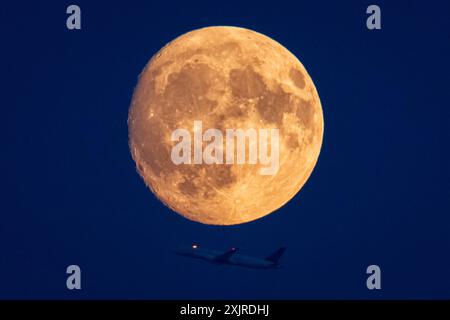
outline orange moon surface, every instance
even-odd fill
[[[324,128],[322,108],[318,94],[313,82],[301,62],[290,52],[277,42],[268,37],[254,31],[242,28],[221,26],[203,28],[186,33],[169,43],[153,56],[140,75],[131,103],[128,119],[130,150],[140,175],[157,198],[174,211],[190,220],[213,225],[235,225],[255,220],[271,213],[280,208],[297,194],[309,177],[317,161],[321,148]],[[261,175],[258,170],[263,166],[259,162],[255,164],[173,164],[170,151],[177,142],[171,140],[172,131],[182,127],[193,133],[193,122],[201,119],[204,130],[215,127],[223,132],[229,128],[279,129],[279,168],[275,175]]]

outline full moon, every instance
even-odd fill
[[[310,176],[319,156],[323,135],[323,115],[320,100],[314,84],[301,62],[282,45],[268,37],[254,31],[242,28],[221,26],[203,28],[186,33],[169,43],[153,56],[140,75],[131,103],[128,119],[130,150],[140,175],[157,198],[174,211],[190,220],[213,225],[235,225],[258,219],[273,212],[281,207],[296,195]],[[255,129],[257,133],[261,129],[277,129],[279,133],[279,167],[274,175],[261,175],[262,163],[225,163],[175,164],[170,156],[177,142],[173,140],[172,134],[176,129],[184,128],[194,135],[193,121],[201,121],[204,129],[215,128],[225,133],[227,129]],[[250,146],[249,142],[245,147],[247,160]],[[275,145],[268,145],[268,155]],[[203,148],[209,143],[202,141]]]

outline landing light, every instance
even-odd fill
[[[199,247],[197,245],[193,245],[192,247],[193,249],[197,249]]]

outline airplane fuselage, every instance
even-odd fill
[[[195,247],[187,247],[176,250],[176,254],[192,258],[200,259],[208,261],[212,263],[221,265],[226,264],[239,266],[248,268],[257,269],[272,269],[279,268],[280,265],[271,261],[264,259],[248,256],[236,253],[226,258],[226,260],[217,258],[222,256],[224,252],[218,251]]]

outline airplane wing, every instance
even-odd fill
[[[282,255],[283,255],[287,248],[286,247],[282,247],[277,250],[278,251],[273,252],[270,256],[266,257],[265,259],[275,264],[278,264],[279,261]]]
[[[224,263],[228,261],[229,261],[230,257],[236,253],[237,251],[237,249],[236,248],[232,248],[230,249],[224,253],[215,257],[214,260],[215,262]]]

